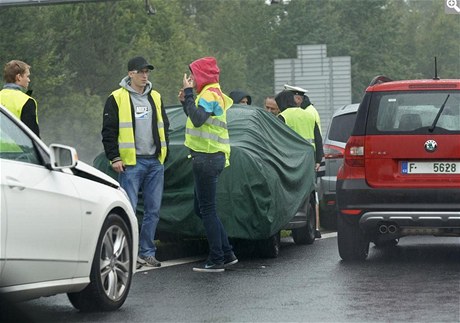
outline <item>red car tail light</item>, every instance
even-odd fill
[[[348,179],[364,179],[365,177],[364,141],[364,137],[360,136],[351,136],[346,145],[344,153],[344,162],[337,175],[337,180]]]
[[[344,149],[340,147],[332,145],[325,144],[323,147],[324,151],[324,158],[327,159],[342,159],[344,156]]]
[[[345,151],[344,160],[346,164],[351,167],[364,167],[364,137],[355,137],[351,136],[346,144]]]

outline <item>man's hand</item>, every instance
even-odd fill
[[[320,163],[316,163],[315,166],[315,171],[318,172],[320,167]]]
[[[115,172],[120,173],[124,172],[124,165],[122,161],[120,159],[119,161],[113,162],[111,166],[112,166],[112,168]]]

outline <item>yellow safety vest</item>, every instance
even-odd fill
[[[281,114],[284,118],[287,125],[298,134],[303,138],[309,142],[316,150],[314,138],[315,116],[313,113],[310,113],[301,108],[295,107],[297,108],[288,108],[284,110]]]
[[[35,103],[36,111],[36,121],[38,125],[37,103],[36,100],[19,90],[15,89],[4,89],[0,91],[0,103],[16,116],[19,119],[21,119],[22,110],[26,102],[31,98]]]
[[[136,165],[136,156],[135,141],[131,108],[131,104],[129,92],[124,87],[112,92],[112,94],[118,106],[119,122],[119,131],[118,140],[120,156],[125,165]],[[150,94],[155,104],[156,110],[158,131],[161,145],[161,149],[158,158],[161,164],[163,164],[167,154],[167,147],[164,126],[161,110],[161,97],[159,93],[153,90],[152,90]]]
[[[185,134],[185,146],[196,152],[209,153],[224,152],[226,159],[225,167],[229,166],[230,150],[230,143],[226,119],[226,110],[233,104],[233,100],[223,93],[221,98],[217,93],[213,92],[211,94],[223,109],[224,113],[220,116],[210,116],[203,125],[199,127],[195,127],[189,116],[187,119]],[[220,87],[218,83],[213,83],[205,86],[195,100],[197,107],[200,99],[209,88],[218,88],[220,91]]]
[[[306,111],[314,115],[315,121],[318,126],[320,134],[322,134],[321,127],[321,123],[319,114],[315,107],[313,105],[309,105],[308,107],[304,109]]]

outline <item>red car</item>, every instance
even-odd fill
[[[401,237],[413,235],[460,236],[460,79],[441,80],[437,79],[393,81],[385,77],[376,77],[369,86],[359,107],[354,128],[345,148],[344,163],[337,176],[337,201],[338,211],[337,226],[339,255],[344,260],[364,260],[368,255],[369,245],[372,241],[376,246],[396,244]]]

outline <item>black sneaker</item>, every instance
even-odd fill
[[[208,261],[196,267],[193,267],[193,271],[198,272],[224,272],[225,270],[223,264],[218,265],[213,263],[214,262]]]
[[[224,263],[224,267],[227,267],[235,264],[238,263],[238,259],[237,258],[234,254],[233,251],[229,256],[225,257]]]
[[[315,237],[316,239],[320,239],[322,236],[321,237],[321,232],[319,230],[315,230]]]

